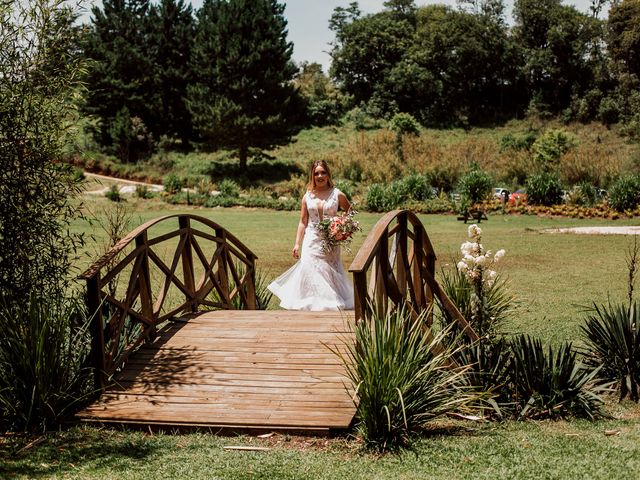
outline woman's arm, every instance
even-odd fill
[[[340,210],[347,212],[351,209],[351,205],[345,194],[343,192],[339,191],[338,196],[338,198]]]
[[[297,259],[300,255],[300,246],[304,237],[304,233],[308,223],[308,212],[306,202],[306,195],[302,198],[301,206],[300,219],[297,230],[295,243],[292,252],[292,256]]]

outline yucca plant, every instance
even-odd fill
[[[467,366],[465,377],[469,385],[483,394],[479,399],[479,407],[491,416],[502,418],[510,416],[514,408],[511,384],[511,368],[513,364],[513,355],[510,343],[501,337],[490,342],[486,339],[463,347],[455,356],[458,364]]]
[[[367,446],[381,451],[407,444],[410,434],[422,428],[428,420],[472,402],[474,398],[464,380],[464,369],[451,369],[451,360],[454,352],[450,347],[438,354],[434,353],[436,346],[442,343],[444,333],[437,333],[432,338],[424,328],[424,316],[413,321],[406,312],[401,309],[385,315],[373,314],[372,318],[358,322],[355,326],[355,342],[346,342],[346,355],[334,350],[341,357],[354,390],[354,401],[357,407],[357,427]]]
[[[592,313],[587,316],[585,323],[581,328],[586,346],[585,362],[594,367],[599,369],[598,376],[605,381],[614,382],[618,387],[620,394],[620,400],[624,399],[627,395],[634,401],[638,402],[640,390],[640,306],[636,301],[627,306],[610,304],[607,306],[594,304]]]
[[[0,413],[1,427],[17,430],[28,430],[43,429],[55,423],[74,410],[90,391],[90,369],[85,366],[91,346],[87,331],[88,323],[81,301],[73,299],[45,298],[33,295],[25,299],[23,304],[0,305],[0,401]]]
[[[465,273],[455,268],[440,270],[440,284],[447,295],[466,319],[480,336],[492,338],[499,333],[501,326],[515,308],[515,299],[509,292],[506,280],[498,276],[490,286],[485,286],[483,290],[484,296],[483,303],[484,313],[483,318],[487,320],[481,326],[473,322],[472,297],[474,291],[473,287],[467,279]],[[445,325],[454,324],[453,320],[443,308],[441,322]],[[454,336],[458,333],[454,326],[451,332]]]
[[[513,357],[511,371],[512,396],[516,406],[518,418],[562,418],[570,416],[585,417],[592,419],[603,416],[601,393],[605,392],[608,386],[596,383],[598,369],[588,369],[577,359],[577,355],[570,343],[564,343],[554,350],[551,346],[545,352],[541,340],[522,335],[512,341]]]

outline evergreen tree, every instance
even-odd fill
[[[190,60],[194,31],[194,24],[191,5],[185,5],[184,0],[162,0],[158,6],[151,6],[150,21],[152,31],[151,40],[151,56],[154,61],[154,94],[157,100],[153,103],[159,106],[155,133],[166,135],[171,138],[176,138],[181,140],[183,147],[188,147],[191,135],[191,116],[186,105],[187,87],[191,79],[190,68]]]
[[[91,61],[87,84],[88,88],[83,109],[86,113],[98,117],[98,125],[95,134],[96,139],[101,145],[119,149],[117,138],[112,138],[110,132],[114,131],[113,124],[119,113],[127,109],[131,116],[139,118],[153,130],[157,130],[155,123],[158,109],[154,92],[153,59],[149,47],[149,25],[148,20],[149,0],[104,0],[102,10],[97,7],[92,8],[92,25],[86,37],[84,47],[85,55]],[[135,156],[121,159],[125,161],[135,160]]]
[[[292,45],[287,39],[286,21],[283,15],[284,7],[275,0],[206,0],[197,15],[197,33],[192,55],[195,83],[189,87],[189,104],[195,130],[205,144],[211,148],[224,147],[238,149],[241,167],[246,169],[249,147],[268,148],[289,140],[297,121],[297,114],[301,107],[300,99],[291,82],[297,70],[291,61]]]

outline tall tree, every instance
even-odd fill
[[[210,147],[224,147],[237,149],[241,168],[246,168],[250,148],[268,148],[289,141],[292,134],[299,125],[297,116],[302,108],[300,98],[291,82],[297,70],[291,59],[293,45],[287,41],[287,23],[284,17],[284,6],[273,0],[205,0],[197,15],[197,28],[192,60],[195,82],[189,88],[189,108],[192,114],[194,127],[201,140]]]
[[[523,71],[526,77],[533,106],[540,110],[555,113],[560,111],[568,105],[573,95],[581,95],[594,84],[593,63],[600,40],[601,29],[600,21],[591,16],[580,13],[573,7],[561,5],[561,0],[515,0],[514,13],[516,24],[514,29],[515,37],[525,50],[526,62]]]
[[[618,63],[623,70],[640,78],[640,0],[624,0],[612,6],[609,12],[607,28],[608,32],[607,39],[608,48],[613,61]]]
[[[181,140],[183,147],[188,147],[192,133],[191,122],[191,116],[186,104],[187,87],[191,80],[190,60],[194,33],[194,23],[192,7],[183,0],[162,0],[158,6],[152,6],[149,14],[151,27],[150,48],[151,57],[154,61],[154,95],[159,98],[153,103],[159,106],[155,128],[156,133]]]
[[[84,108],[85,112],[98,118],[97,140],[103,145],[110,146],[118,141],[114,136],[114,123],[117,117],[124,118],[124,111],[127,118],[138,117],[147,125],[154,129],[158,118],[156,101],[157,97],[154,93],[154,75],[153,57],[149,49],[149,32],[148,13],[150,4],[149,0],[103,0],[103,10],[95,6],[92,10],[92,23],[84,45],[85,54],[90,61],[90,69],[87,81],[88,88]]]

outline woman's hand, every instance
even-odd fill
[[[292,250],[292,254],[293,258],[299,259],[299,252],[300,248],[298,244],[295,244]]]

